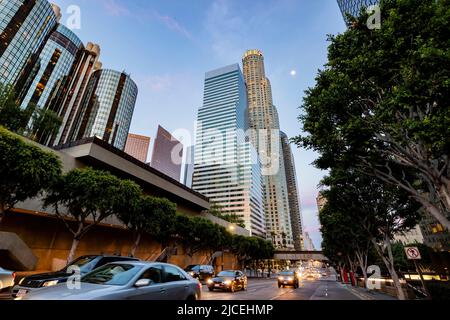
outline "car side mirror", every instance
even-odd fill
[[[145,287],[150,285],[151,284],[151,280],[149,279],[141,279],[139,280],[133,285],[137,288]]]

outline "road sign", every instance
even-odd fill
[[[405,251],[406,255],[409,260],[421,260],[421,255],[419,249],[416,247],[405,247]]]

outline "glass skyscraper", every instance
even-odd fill
[[[281,132],[281,142],[283,153],[285,165],[284,164],[285,170],[287,183],[289,207],[294,245],[295,250],[303,250],[304,246],[303,241],[303,227],[301,211],[295,165],[294,158],[288,136],[283,132]]]
[[[254,236],[266,237],[264,203],[263,205],[261,168],[256,151],[251,144],[246,132],[248,128],[248,115],[246,87],[241,69],[237,63],[223,68],[208,72],[205,79],[203,107],[199,108],[196,137],[194,174],[193,179],[193,189],[210,198],[211,202],[218,205],[221,209],[223,214],[238,215],[245,223],[246,227]]]
[[[31,103],[37,105],[38,107],[47,109],[51,107],[53,101],[58,98],[59,94],[63,94],[62,89],[66,84],[69,75],[76,60],[78,54],[83,47],[81,40],[70,30],[63,25],[59,24],[56,30],[52,32],[49,39],[43,49],[38,60],[38,68],[30,87],[22,102],[22,108],[26,108]]]
[[[352,16],[357,17],[360,15],[361,11],[363,8],[367,8],[372,5],[375,5],[379,3],[379,0],[337,0],[339,6],[346,24],[350,24],[347,18],[347,14],[350,14]]]
[[[97,137],[107,142],[120,150],[124,150],[126,143],[137,97],[138,89],[134,81],[127,74],[105,69],[96,71],[92,74],[80,107],[81,109],[77,117],[75,126],[69,141],[73,141],[91,137]]]
[[[2,0],[0,3],[0,82],[6,85],[14,85],[17,94],[21,94],[23,89],[29,82],[29,78],[36,72],[35,67],[42,50],[57,22],[57,17],[51,4],[46,0]]]
[[[271,240],[277,248],[293,249],[294,245],[290,215],[287,183],[283,153],[281,142],[280,124],[277,109],[273,103],[271,84],[265,73],[264,57],[261,51],[257,50],[248,50],[243,57],[244,76],[248,94],[248,104],[249,124],[252,132],[251,137],[262,163],[262,172],[264,179],[264,197],[266,216],[267,239]]]

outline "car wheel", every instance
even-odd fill
[[[278,284],[278,288],[281,288],[282,285],[280,284]]]
[[[208,289],[210,292],[214,291],[214,288],[209,287]]]
[[[197,300],[196,296],[190,296],[185,300],[188,301],[196,301]]]

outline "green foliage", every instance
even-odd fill
[[[30,127],[27,135],[32,139],[37,141],[41,141],[43,137],[51,136],[58,133],[59,129],[62,124],[62,119],[53,111],[36,107],[35,107],[30,110],[35,110],[32,115],[31,127]]]
[[[340,165],[346,167],[352,166],[404,190],[423,205],[434,217],[447,227],[450,210],[450,168],[449,164],[450,154],[450,50],[450,1],[381,0],[382,25],[380,30],[369,30],[366,25],[367,13],[355,19],[351,28],[342,34],[330,37],[328,64],[318,73],[316,86],[307,90],[300,119],[307,135],[295,139],[299,145],[316,150],[321,155],[314,165],[322,169],[330,169]]]
[[[19,105],[16,101],[16,95],[14,91],[13,87],[4,85],[0,83],[0,125],[14,132],[21,133],[25,129],[30,118],[32,113],[27,110],[22,110]]]
[[[0,195],[0,212],[10,209],[19,202],[39,195],[44,190],[53,184],[59,177],[61,173],[61,164],[59,159],[54,153],[47,151],[32,143],[27,142],[19,136],[10,132],[4,128],[0,127]]]
[[[212,204],[211,207],[208,212],[209,213],[217,217],[230,223],[232,223],[243,228],[246,228],[245,223],[242,219],[242,218],[235,214],[224,214],[221,206],[217,204]]]

